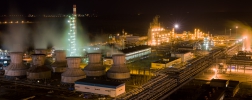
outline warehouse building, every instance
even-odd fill
[[[176,57],[181,58],[181,61],[184,62],[185,62],[193,58],[193,54],[189,51],[187,50],[178,50],[180,51],[176,51],[171,53],[171,57]]]
[[[177,64],[181,63],[181,58],[173,57],[169,57],[167,58],[163,58],[163,60],[159,60],[151,63],[151,69],[157,69],[169,67],[172,67]]]
[[[87,92],[97,94],[105,95],[109,95],[111,97],[115,97],[125,92],[125,83],[116,82],[112,82],[103,80],[96,80],[84,79],[80,79],[75,82],[75,90],[81,92]]]

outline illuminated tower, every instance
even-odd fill
[[[76,25],[77,27],[76,23],[77,25],[76,20],[77,17],[76,12],[76,5],[73,5],[73,15],[71,16],[69,16],[69,18],[68,22],[70,26],[70,30],[68,34],[68,44],[69,42],[68,46],[69,44],[68,52],[68,56],[80,56],[77,54],[77,50],[76,46],[77,48],[76,43],[77,45],[76,40],[77,35],[76,37],[77,32]]]

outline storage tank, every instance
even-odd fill
[[[112,56],[113,62],[112,66],[107,72],[107,77],[113,79],[120,79],[118,80],[122,79],[126,79],[130,78],[130,70],[126,67],[125,60],[125,55],[123,54],[115,54]]]
[[[61,74],[61,82],[64,83],[70,84],[74,84],[75,81],[83,78],[86,78],[86,76],[84,72],[84,71],[81,70],[80,66],[81,58],[79,57],[67,57],[67,63],[68,67],[66,71]]]
[[[32,64],[31,69],[30,67],[27,71],[27,78],[31,80],[43,79],[47,79],[51,78],[51,69],[47,67],[44,65],[45,61],[45,54],[33,54],[32,57]]]
[[[101,58],[101,54],[99,53],[89,53],[88,56],[89,60],[88,64],[84,69],[85,74],[88,76],[97,77],[97,76],[101,76],[105,74],[105,68],[106,70],[105,66],[102,65]]]
[[[5,77],[8,79],[23,78],[27,77],[26,76],[26,72],[28,68],[28,67],[23,64],[23,53],[21,52],[11,52],[10,54],[11,62],[5,69]]]
[[[66,53],[66,51],[64,50],[56,50],[55,53],[55,62],[51,65],[53,72],[65,72],[67,68]]]

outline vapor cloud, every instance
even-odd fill
[[[231,23],[228,25],[232,25],[233,28],[231,30],[233,31],[232,34],[237,34],[236,37],[239,38],[245,38],[245,37],[248,39],[244,40],[245,41],[245,45],[244,45],[246,49],[250,50],[251,49],[250,45],[251,46],[252,30],[252,27],[246,23],[238,21],[232,21],[228,22]]]

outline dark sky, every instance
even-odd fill
[[[24,13],[63,13],[63,14],[67,13],[71,13],[71,10],[72,4],[77,4],[79,14],[80,13],[90,12],[94,11],[101,14],[111,13],[114,14],[134,14],[138,13],[149,14],[166,14],[170,13],[199,12],[251,12],[252,7],[249,1],[251,0],[2,0],[0,5],[0,11],[3,15],[3,13],[13,12],[15,10]]]
[[[113,15],[113,17],[108,17],[111,19],[102,18],[100,22],[95,23],[89,19],[89,20],[85,22],[86,26],[94,27],[90,24],[96,25],[100,24],[100,26],[94,26],[95,27],[99,27],[95,30],[105,29],[107,27],[112,27],[112,30],[116,29],[120,30],[129,26],[133,30],[139,29],[140,30],[144,30],[143,34],[147,31],[149,23],[150,23],[155,15],[160,15],[161,24],[168,28],[172,27],[176,23],[180,24],[180,31],[187,30],[192,30],[195,28],[200,28],[205,31],[210,31],[214,32],[215,30],[224,31],[225,28],[233,28],[235,27],[227,23],[230,21],[237,21],[248,24],[248,25],[252,25],[252,8],[250,0],[1,0],[0,5],[0,14],[40,14],[38,15],[47,14],[72,14],[72,5],[75,4],[77,5],[77,13],[83,14],[88,13],[95,13],[99,16],[109,15]],[[133,15],[137,15],[139,14],[143,16],[131,18],[123,18],[124,16]],[[122,26],[117,26],[120,24]]]

